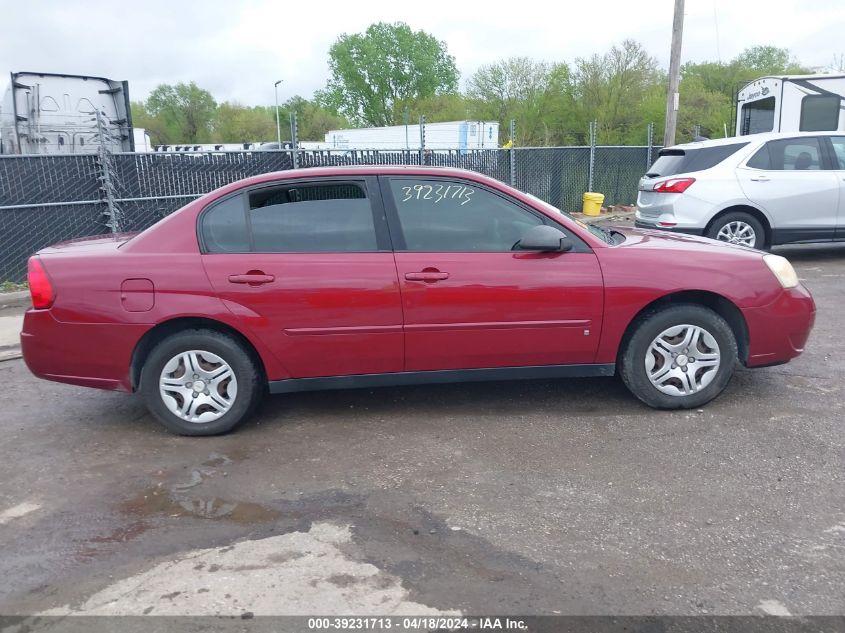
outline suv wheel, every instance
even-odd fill
[[[708,308],[691,304],[681,304],[658,310],[649,314],[636,325],[620,359],[622,379],[631,392],[649,406],[661,409],[694,408],[709,402],[723,391],[734,372],[737,360],[737,344],[732,330],[723,318]]]
[[[742,212],[734,212],[725,215],[717,219],[711,226],[706,236],[717,240],[763,250],[765,244],[765,231],[760,221],[750,214]]]
[[[142,369],[140,391],[150,412],[168,429],[180,435],[215,435],[227,432],[243,421],[253,412],[263,393],[262,379],[254,361],[240,343],[228,335],[211,330],[196,329],[179,332],[164,339],[150,353]]]

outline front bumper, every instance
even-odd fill
[[[747,367],[759,367],[784,363],[802,353],[814,324],[816,311],[814,300],[808,290],[799,284],[797,287],[783,290],[776,300],[767,306],[742,309],[749,332],[749,352],[745,363]]]

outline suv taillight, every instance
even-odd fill
[[[682,193],[687,189],[695,182],[695,178],[671,178],[658,183],[654,187],[653,191],[657,193]]]
[[[51,307],[54,301],[55,295],[51,282],[40,260],[37,256],[33,256],[28,261],[28,283],[33,307],[37,309],[46,309]]]

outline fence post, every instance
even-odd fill
[[[647,127],[647,151],[646,170],[650,169],[652,162],[653,143],[654,127],[654,123],[650,122]]]
[[[419,121],[420,144],[419,157],[419,164],[421,165],[425,164],[425,116],[420,114]]]
[[[116,197],[115,184],[112,174],[111,156],[107,146],[106,130],[102,120],[102,114],[96,110],[96,118],[99,144],[97,164],[102,172],[97,176],[101,183],[100,190],[107,207],[106,216],[110,219],[106,223],[114,235],[121,232],[121,224],[120,209],[115,201]]]
[[[589,127],[590,151],[589,160],[588,183],[588,191],[593,191],[593,180],[595,159],[596,141],[596,133],[597,121],[591,121]]]
[[[510,119],[510,142],[511,146],[509,151],[510,171],[510,184],[512,187],[516,187],[516,157],[515,153],[516,139],[515,135],[516,131],[516,119]]]
[[[291,110],[290,115],[290,124],[292,144],[292,163],[294,169],[298,168],[298,129],[297,116],[295,110]]]

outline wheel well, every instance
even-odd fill
[[[216,320],[202,317],[180,317],[160,323],[145,333],[136,345],[133,351],[130,367],[130,379],[133,391],[139,387],[141,370],[149,354],[156,345],[167,337],[177,332],[189,329],[205,329],[215,331],[229,335],[236,339],[252,357],[262,376],[266,381],[266,370],[259,354],[251,342],[233,327]]]
[[[727,208],[721,211],[714,216],[707,225],[705,231],[705,235],[707,234],[718,219],[730,213],[743,212],[753,216],[761,223],[765,232],[765,247],[770,247],[772,244],[772,238],[771,227],[767,218],[761,211],[753,207],[746,205],[736,205]]]
[[[724,318],[733,331],[737,343],[738,357],[743,363],[747,361],[749,346],[749,338],[747,326],[745,319],[738,307],[729,300],[718,294],[706,291],[691,290],[678,292],[664,296],[650,303],[640,310],[626,328],[618,353],[621,357],[637,325],[656,311],[663,307],[680,304],[692,304],[704,306],[712,310]]]

